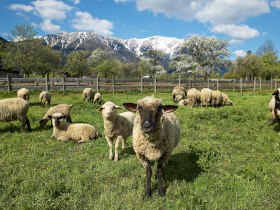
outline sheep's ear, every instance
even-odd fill
[[[127,109],[132,112],[136,112],[137,106],[137,104],[133,103],[123,103],[123,106]]]
[[[164,111],[167,113],[169,113],[175,111],[178,107],[179,106],[171,105],[164,105],[162,106]]]
[[[279,90],[277,90],[271,95],[279,95]]]
[[[48,115],[48,118],[51,119],[52,117],[52,115]]]
[[[103,112],[101,111],[105,108],[101,106],[102,107],[100,107],[96,110],[99,112]]]

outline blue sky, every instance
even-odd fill
[[[39,35],[44,35],[61,32],[86,31],[95,32],[103,35],[112,36],[124,39],[133,38],[145,38],[151,36],[166,36],[180,38],[187,38],[193,35],[216,36],[214,37],[230,40],[231,59],[237,56],[242,56],[248,50],[255,52],[262,43],[266,40],[272,40],[276,49],[280,51],[280,0],[0,0],[0,36],[7,38],[13,28],[18,24],[32,24]]]

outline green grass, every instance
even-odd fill
[[[127,148],[121,153],[119,162],[108,161],[108,148],[104,136],[95,141],[91,141],[80,145],[71,141],[63,143],[51,138],[52,131],[49,125],[43,129],[39,128],[39,120],[44,114],[48,108],[41,108],[38,103],[38,92],[32,92],[31,97],[31,107],[28,114],[33,131],[20,133],[20,122],[0,123],[0,209],[280,209],[280,137],[278,133],[280,129],[278,125],[268,125],[269,112],[267,106],[271,96],[271,92],[263,92],[229,93],[230,98],[235,102],[235,106],[216,108],[197,108],[180,107],[176,112],[180,120],[182,133],[179,146],[175,150],[165,171],[166,185],[166,197],[162,198],[157,196],[155,176],[152,180],[153,193],[152,198],[148,199],[144,197],[145,172],[135,155],[132,146],[131,137],[128,141]],[[101,116],[97,111],[98,106],[88,103],[83,103],[81,92],[66,92],[66,94],[54,92],[52,104],[65,103],[73,103],[72,118],[74,122],[83,122],[93,124],[99,131],[103,132],[103,124]],[[144,95],[126,92],[113,95],[109,93],[103,95],[105,101],[110,100],[121,106],[123,102],[135,102]],[[163,100],[165,104],[172,103],[171,94],[163,93],[155,95]],[[15,93],[10,94],[1,92],[0,98],[15,97]]]

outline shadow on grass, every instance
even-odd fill
[[[203,170],[202,169],[198,164],[197,161],[199,160],[199,156],[193,152],[187,153],[189,152],[184,152],[186,153],[180,153],[172,155],[170,159],[168,164],[165,169],[165,178],[167,182],[167,184],[174,181],[175,180],[184,180],[188,182],[193,182],[199,175]]]
[[[277,133],[280,132],[280,123],[276,122],[278,123],[273,124],[274,128],[273,126],[273,130],[277,132]]]

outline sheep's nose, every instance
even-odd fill
[[[151,124],[149,121],[145,121],[144,123],[144,127],[147,128],[148,128],[152,125]]]

